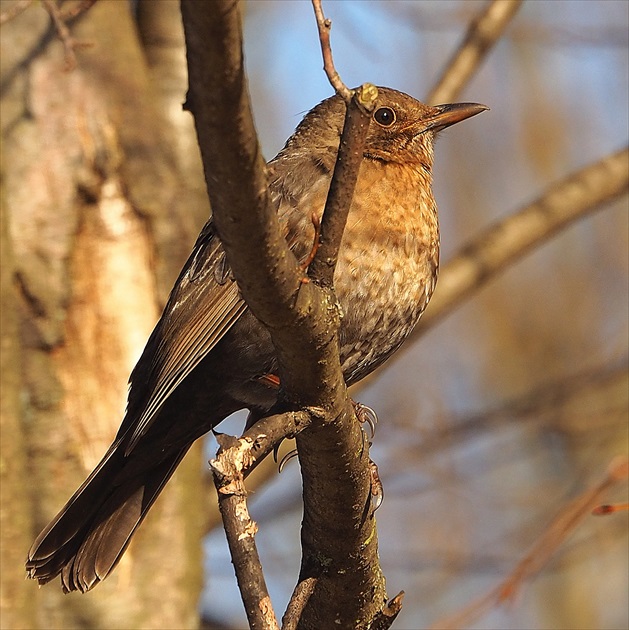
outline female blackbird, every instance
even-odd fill
[[[210,219],[203,229],[171,293],[163,313],[131,375],[127,409],[116,438],[96,468],[49,525],[40,534],[30,550],[26,564],[29,577],[45,584],[60,573],[63,591],[87,591],[106,577],[118,562],[135,531],[192,443],[236,410],[247,408],[263,414],[276,402],[277,390],[264,375],[277,373],[273,347],[266,329],[258,322],[240,296]],[[433,141],[437,132],[488,108],[477,104],[428,106],[399,91],[380,87],[378,105],[372,116],[362,162],[335,273],[335,289],[344,314],[339,335],[343,374],[348,385],[361,380],[390,356],[412,330],[431,297],[437,278],[439,243],[437,208],[432,192]],[[314,240],[313,213],[321,217],[335,162],[345,114],[344,102],[336,95],[315,106],[305,117],[279,154],[268,165],[268,183],[286,238],[298,259],[306,259]]]

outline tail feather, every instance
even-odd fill
[[[133,534],[144,518],[166,483],[189,448],[185,447],[166,458],[157,466],[130,477],[125,472],[125,456],[114,444],[94,471],[45,530],[38,537],[29,551],[26,567],[30,578],[37,579],[40,584],[47,583],[61,573],[62,586],[65,592],[77,590],[84,592],[92,588],[112,571],[126,549]]]

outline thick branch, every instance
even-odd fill
[[[275,346],[284,401],[297,408],[308,408],[314,424],[297,436],[304,479],[305,518],[302,532],[305,540],[301,579],[321,575],[300,620],[300,627],[322,627],[320,620],[339,619],[342,626],[364,625],[385,602],[384,581],[379,571],[374,521],[369,516],[370,497],[369,462],[362,431],[354,418],[340,367],[338,343],[339,311],[332,288],[304,281],[303,273],[281,235],[266,187],[265,166],[255,137],[243,68],[240,18],[236,1],[218,0],[209,3],[182,0],[182,12],[187,44],[190,87],[187,105],[194,115],[215,223],[239,288],[251,311],[268,327]],[[351,150],[361,155],[363,147],[355,146]],[[351,194],[344,195],[347,206],[351,201]],[[328,256],[336,258],[336,251],[329,251]]]
[[[626,193],[629,185],[629,149],[624,149],[580,170],[554,185],[536,201],[504,220],[492,226],[462,249],[460,253],[445,265],[441,271],[438,285],[429,307],[411,336],[415,339],[433,326],[465,299],[514,262],[578,219],[598,209],[604,204]]]
[[[524,0],[492,0],[469,26],[464,39],[458,49],[451,58],[444,69],[435,86],[428,96],[425,102],[434,104],[454,102],[465,85],[472,77],[493,46],[498,40],[518,10]]]
[[[281,325],[292,318],[292,308],[303,275],[280,232],[277,216],[267,192],[266,166],[260,150],[254,126],[244,73],[241,36],[241,21],[238,2],[234,0],[218,0],[208,3],[183,0],[181,5],[186,39],[190,83],[187,105],[194,117],[215,224],[238,284],[250,307],[263,322]]]

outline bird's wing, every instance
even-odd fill
[[[175,284],[163,313],[148,341],[143,353],[130,377],[130,383],[127,412],[118,433],[118,438],[126,437],[126,453],[130,452],[147,430],[159,409],[176,388],[214,347],[247,308],[230,273],[223,249],[210,219],[204,227],[196,242],[193,250]]]
[[[127,411],[118,433],[117,439],[125,439],[127,454],[146,432],[157,412],[176,388],[211,351],[247,308],[226,260],[224,251],[210,218],[199,236],[192,252],[175,284],[163,313],[149,339],[141,357],[131,375]],[[322,177],[319,169],[313,169],[318,178],[312,182],[301,182],[302,190],[299,199],[289,194],[285,182],[290,172],[290,163],[277,165],[273,160],[268,166],[271,202],[276,208],[288,246],[299,260],[303,260],[312,249],[314,234],[311,209],[322,210],[329,185],[329,177]]]

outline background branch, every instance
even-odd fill
[[[27,9],[32,4],[34,0],[17,0],[4,11],[0,15],[0,26],[8,22],[16,17],[21,13]]]
[[[465,85],[477,71],[483,61],[491,50],[493,46],[503,34],[508,25],[522,4],[523,0],[492,0],[470,24],[463,40],[459,47],[446,65],[435,86],[426,98],[426,102],[430,104],[441,104],[455,101]]]
[[[565,505],[541,534],[530,549],[505,579],[488,593],[472,602],[457,613],[441,620],[429,627],[434,630],[454,630],[472,625],[494,607],[514,599],[526,581],[539,572],[549,561],[553,555],[584,519],[591,515],[592,510],[612,488],[628,478],[628,461],[626,457],[616,457],[609,465],[605,475],[598,483]]]
[[[428,308],[412,334],[411,339],[416,339],[448,314],[461,302],[514,262],[577,220],[600,208],[606,203],[626,193],[629,185],[629,149],[624,149],[582,169],[550,187],[539,199],[502,221],[490,227],[466,246],[451,260],[443,266],[435,293]]]

